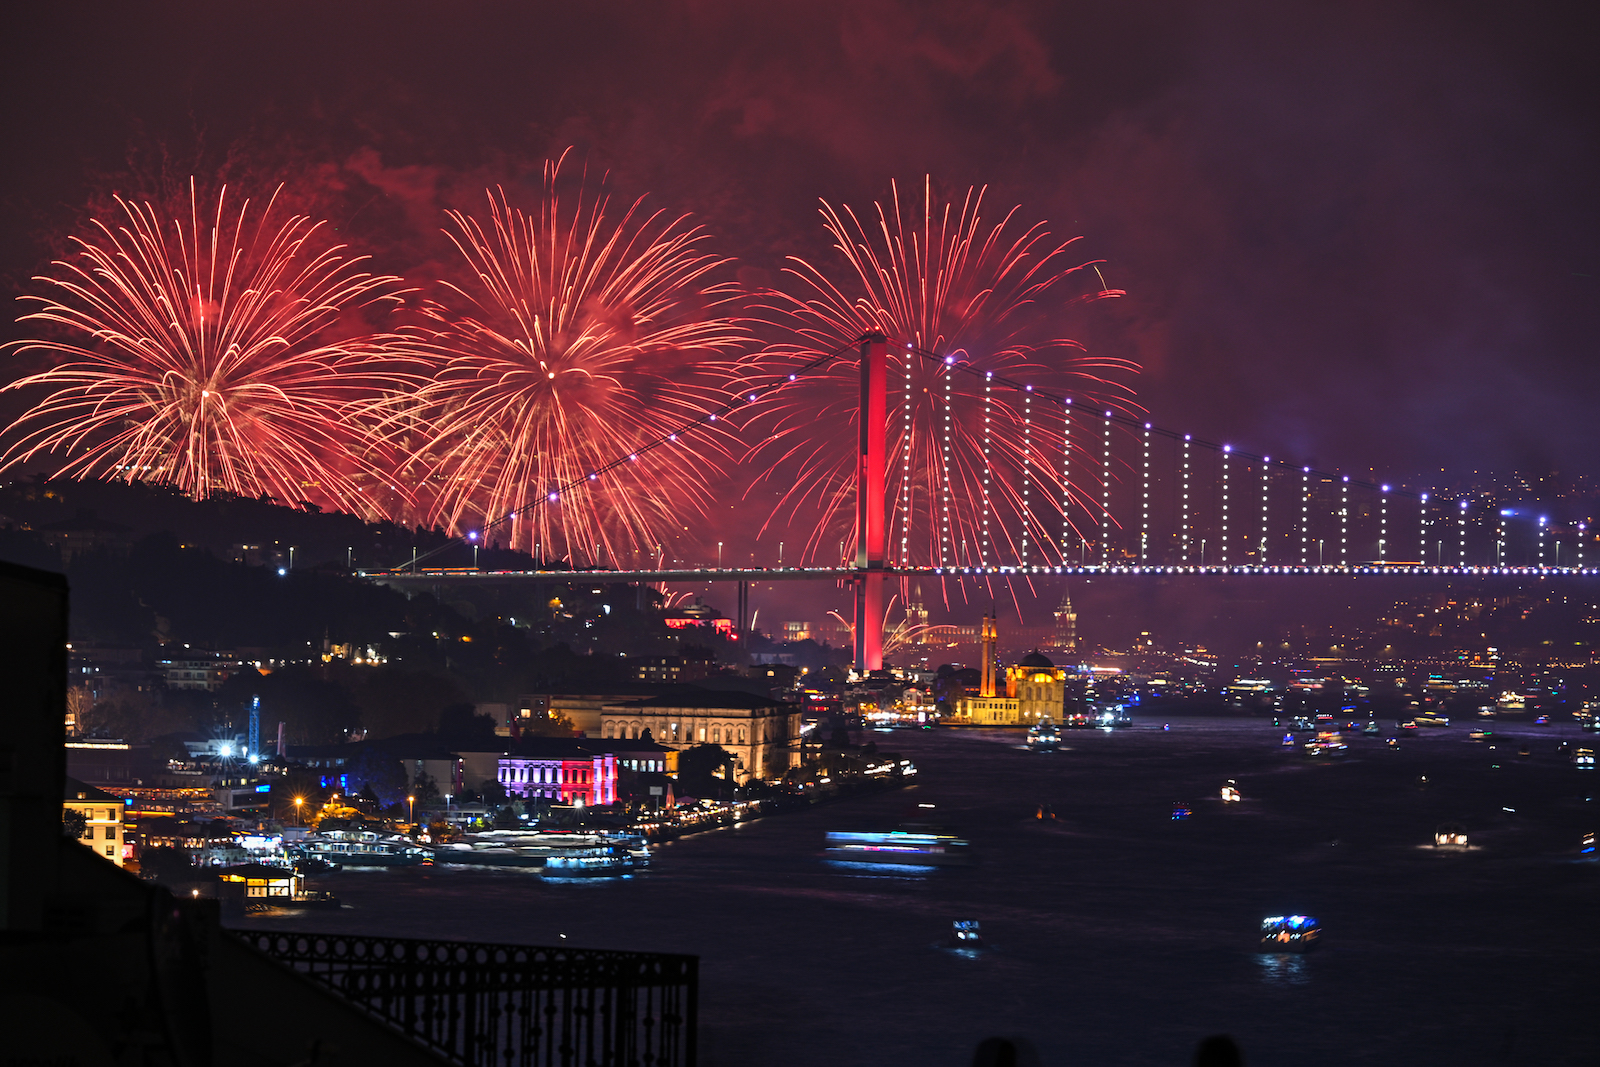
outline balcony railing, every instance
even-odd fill
[[[465,1067],[695,1067],[698,957],[691,956],[376,937],[237,931],[249,944],[391,1025],[424,1046]]]

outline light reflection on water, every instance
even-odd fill
[[[1290,988],[1309,984],[1311,977],[1311,970],[1307,959],[1304,955],[1291,953],[1263,953],[1258,955],[1263,984],[1283,988]]]
[[[898,880],[918,880],[923,879],[939,870],[935,865],[909,864],[893,864],[825,859],[824,863],[828,869],[856,877]]]

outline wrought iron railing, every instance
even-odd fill
[[[320,984],[454,1062],[475,1067],[694,1067],[696,1051],[697,956],[357,936],[237,931],[250,945]]]

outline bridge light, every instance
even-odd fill
[[[945,360],[945,365],[953,365],[956,359],[952,356],[947,356]]]
[[[550,502],[554,502],[558,500],[559,494],[555,491],[551,491],[548,495],[548,499]]]
[[[470,541],[477,541],[479,535],[477,531],[470,531],[467,536]]]

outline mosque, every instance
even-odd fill
[[[1067,670],[1055,666],[1050,659],[1036,651],[1025,655],[1016,665],[1005,668],[1005,696],[998,695],[997,662],[997,619],[985,614],[981,632],[982,645],[979,693],[956,699],[952,716],[945,720],[945,725],[983,727],[1031,727],[1046,717],[1058,724],[1062,719],[1065,703]]]

